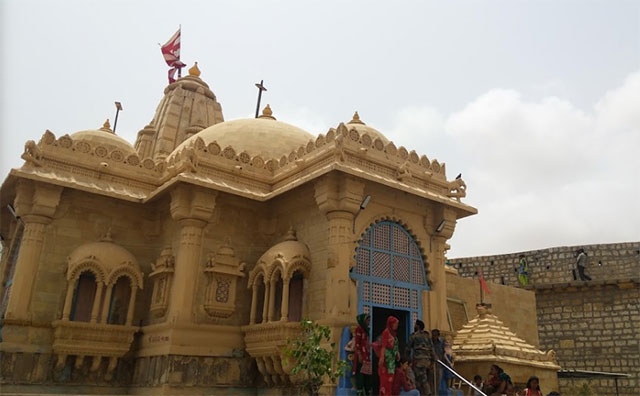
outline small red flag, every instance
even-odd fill
[[[180,61],[181,33],[181,28],[167,41],[168,42],[161,47],[161,51],[167,65],[171,67],[168,74],[169,83],[175,82],[174,76],[176,71],[178,71],[186,65]]]
[[[487,294],[490,294],[490,291],[486,282],[483,276],[482,271],[483,270],[479,270],[479,279],[482,290]]]

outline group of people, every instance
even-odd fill
[[[511,380],[510,376],[498,365],[492,365],[486,382],[485,383],[480,375],[475,375],[473,382],[475,387],[482,390],[486,394],[490,396],[506,395],[509,396],[543,396],[540,386],[540,381],[538,377],[532,375],[527,382],[525,388],[521,390],[517,390]],[[471,388],[468,396],[478,396],[481,394]],[[560,396],[559,392],[553,391],[546,396]]]
[[[371,343],[369,339],[370,314],[362,314],[357,317],[358,326],[355,331],[354,344],[353,374],[356,380],[357,396],[373,395],[373,371],[371,357],[377,359],[378,367],[377,373],[380,381],[379,386],[379,395],[383,396],[398,395],[409,395],[413,396],[446,394],[449,382],[453,375],[447,370],[435,370],[435,361],[439,360],[451,367],[453,366],[453,354],[450,342],[442,340],[437,329],[432,330],[431,334],[424,329],[424,324],[421,320],[416,321],[414,332],[409,339],[406,354],[401,354],[397,334],[399,320],[392,315],[387,318],[386,326],[379,339],[375,342]],[[437,379],[438,389],[433,389]]]
[[[386,326],[379,339],[372,343],[369,338],[370,314],[359,314],[357,320],[358,326],[355,332],[353,342],[353,369],[352,374],[355,378],[355,383],[358,396],[371,396],[373,392],[373,369],[372,358],[377,359],[377,374],[379,378],[379,396],[431,396],[451,394],[451,382],[454,377],[451,371],[435,363],[439,361],[453,369],[454,361],[451,343],[447,340],[443,340],[438,329],[433,329],[430,334],[422,321],[416,320],[414,331],[409,337],[405,353],[401,353],[397,335],[399,320],[393,316],[387,317]],[[479,374],[474,377],[474,386],[489,396],[543,396],[539,384],[539,379],[534,376],[529,379],[524,390],[517,392],[508,374],[499,365],[492,365],[486,382]],[[471,387],[468,396],[477,396],[481,394]],[[546,396],[560,396],[553,392]],[[458,395],[463,396],[458,389]]]

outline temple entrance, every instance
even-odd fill
[[[410,312],[408,311],[378,307],[374,306],[371,319],[372,335],[373,333],[372,341],[377,341],[386,327],[386,321],[389,316],[393,316],[400,320],[397,331],[397,335],[401,357],[405,356],[405,350],[411,326],[409,326]],[[374,355],[372,356],[372,360],[374,383],[374,394],[379,394],[378,359]]]
[[[399,319],[399,325],[397,335],[399,343],[399,353],[403,353],[410,333],[416,320],[422,317],[422,292],[429,289],[422,253],[412,236],[399,223],[383,221],[371,226],[360,241],[355,253],[356,266],[352,268],[351,278],[357,280],[358,296],[358,313],[367,313],[371,314],[370,338],[373,343],[385,329],[388,316],[392,315]],[[379,388],[379,380],[377,372],[377,358],[374,353],[372,357],[375,395]]]

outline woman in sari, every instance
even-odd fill
[[[369,338],[369,334],[370,314],[363,313],[357,316],[357,320],[358,326],[355,332],[355,345],[354,350],[353,373],[356,379],[357,396],[370,396],[372,393],[372,368],[370,356],[370,352],[371,346]]]
[[[386,327],[381,336],[381,350],[379,356],[378,372],[380,379],[380,396],[392,396],[394,376],[396,365],[396,361],[399,357],[397,330],[399,322],[397,318],[389,316],[387,320]]]

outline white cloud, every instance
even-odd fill
[[[515,90],[494,89],[478,97],[463,109],[446,116],[429,106],[408,108],[399,112],[395,127],[389,137],[395,140],[431,140],[447,145],[447,157],[438,158],[447,162],[450,175],[462,171],[469,188],[466,202],[478,208],[480,213],[475,217],[460,220],[449,257],[497,253],[571,244],[598,243],[640,239],[640,161],[637,152],[640,145],[640,72],[629,76],[621,86],[606,93],[592,111],[587,112],[560,98],[550,97],[535,102],[527,101]]]

